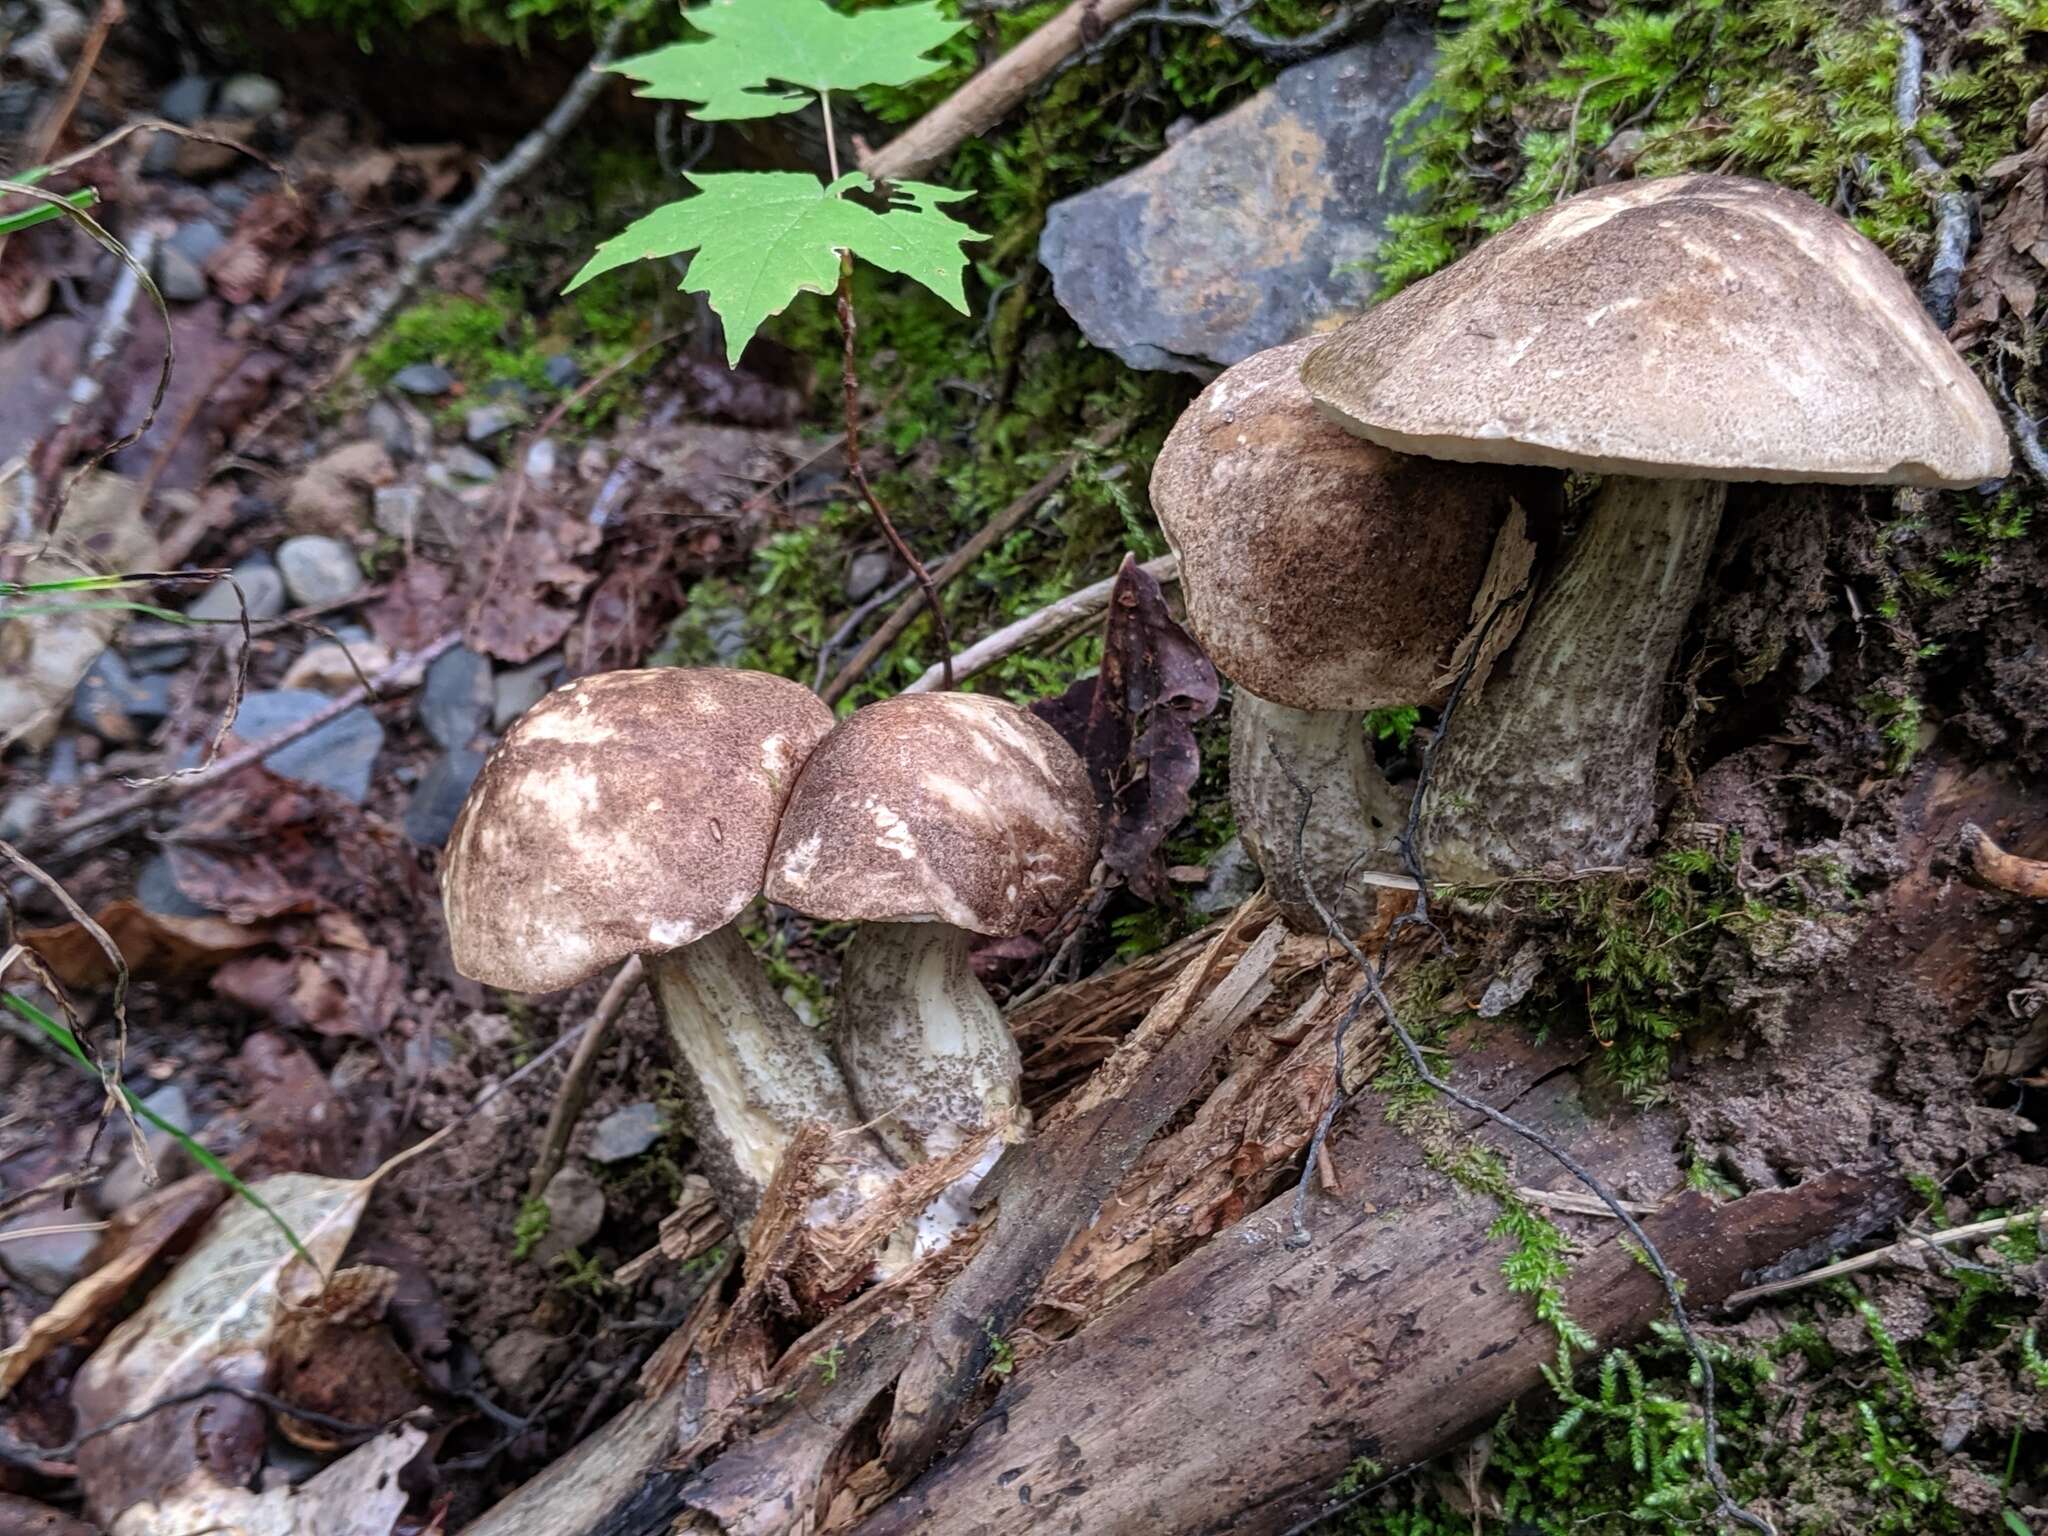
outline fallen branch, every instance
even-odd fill
[[[1987,884],[2010,893],[2034,899],[2048,899],[2048,862],[2015,855],[2005,850],[1974,822],[1966,822],[1960,830],[1959,843],[1977,876]]]
[[[1101,40],[1108,29],[1139,8],[1143,0],[1074,0],[1070,5],[964,83],[956,92],[883,147],[859,157],[861,166],[875,181],[900,181],[925,173],[965,141],[987,132],[1023,101],[1072,54]]]
[[[1050,634],[1079,623],[1090,621],[1107,607],[1116,578],[1112,576],[1071,593],[1042,609],[1002,628],[952,657],[954,681],[965,681]],[[1169,554],[1144,563],[1137,568],[1164,584],[1178,579],[1178,556]],[[905,688],[903,693],[935,692],[942,678],[935,666]]]
[[[1900,1261],[1911,1253],[1960,1245],[1979,1238],[1999,1236],[2024,1224],[2041,1225],[2042,1211],[2028,1211],[1927,1234],[1914,1234],[1898,1242],[1797,1275],[1749,1287],[1729,1295],[1721,1305],[1733,1309],[1773,1295],[1807,1287],[1860,1271]]]
[[[64,820],[25,841],[30,849],[71,857],[103,840],[93,833],[163,800],[214,783],[253,764],[336,719],[361,703],[388,698],[420,685],[427,665],[459,642],[460,632],[449,631],[419,650],[398,657],[365,687],[359,686],[333,698],[319,710],[277,734],[226,755],[202,771],[160,780]]]
[[[1083,460],[1087,450],[1077,448],[1064,456],[1052,470],[1015,499],[930,572],[934,588],[942,589],[1021,523],[1060,486]],[[819,693],[829,705],[842,697],[915,620],[924,605],[923,591],[912,592]],[[1119,419],[1099,431],[1090,442],[1093,448],[1107,448],[1121,436],[1129,424]],[[944,668],[931,668],[916,691],[934,691],[944,678]]]

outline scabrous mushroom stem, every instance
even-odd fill
[[[687,946],[647,958],[646,965],[658,1007],[681,1061],[680,1084],[708,1177],[735,1231],[744,1235],[796,1128],[808,1119],[850,1129],[861,1123],[850,1094],[820,1033],[805,1025],[775,990],[737,929],[731,924]],[[895,1174],[895,1167],[870,1135],[850,1130],[839,1139],[838,1181],[811,1212],[814,1223],[837,1219]]]
[[[1474,882],[1543,869],[1573,871],[1621,863],[1653,823],[1656,753],[1666,679],[1703,580],[1725,501],[1725,484],[1715,481],[1610,476],[1596,495],[1584,528],[1544,590],[1505,664],[1455,715],[1437,761],[1422,820],[1422,841],[1434,879]]]
[[[905,1163],[925,1161],[954,1150],[997,1111],[1017,1107],[1021,1097],[1021,1058],[1008,1026],[970,966],[970,933],[941,921],[863,924],[848,948],[842,965],[837,1021],[837,1048],[856,1101],[886,1146]]]
[[[1304,932],[1322,932],[1323,924],[1303,886],[1304,873],[1321,901],[1351,933],[1371,924],[1377,910],[1377,893],[1363,877],[1373,869],[1395,867],[1388,853],[1408,812],[1405,796],[1386,780],[1366,742],[1359,711],[1311,711],[1292,708],[1261,698],[1239,685],[1233,695],[1231,725],[1231,797],[1239,831],[1290,926]],[[1312,798],[1308,821],[1303,827],[1297,779]],[[1300,828],[1299,861],[1296,856],[1296,828]]]

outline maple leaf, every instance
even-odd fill
[[[889,202],[880,212],[846,196],[854,187],[872,188],[864,174],[853,171],[828,185],[806,172],[691,174],[699,195],[657,208],[600,246],[564,292],[631,262],[694,252],[682,291],[704,293],[725,326],[729,364],[736,365],[746,343],[768,316],[780,312],[799,292],[829,293],[837,286],[842,250],[918,282],[965,314],[963,242],[983,236],[941,209],[967,193],[921,183],[892,183]]]
[[[702,103],[690,115],[703,121],[770,117],[800,109],[818,95],[870,85],[902,85],[931,73],[938,65],[923,56],[959,31],[963,23],[945,17],[933,0],[843,15],[820,0],[714,0],[683,15],[704,36],[703,40],[678,43],[619,61],[607,67],[643,83],[636,94],[648,98]]]

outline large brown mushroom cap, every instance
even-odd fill
[[[790,798],[769,864],[766,891],[769,898],[816,917],[847,921],[939,921],[979,933],[1009,935],[1050,924],[1072,899],[1093,868],[1097,845],[1096,805],[1084,766],[1059,734],[1031,713],[988,695],[908,694],[867,706],[842,721],[810,757]]]
[[[539,993],[574,984],[635,953],[664,951],[689,944],[733,920],[758,893],[783,805],[805,759],[832,727],[831,711],[801,685],[767,674],[723,669],[651,669],[594,675],[561,687],[524,714],[494,750],[455,823],[443,871],[443,893],[455,964],[464,975],[507,989]]]
[[[1152,506],[1179,558],[1192,630],[1223,673],[1261,697],[1301,710],[1359,710],[1434,701],[1434,685],[1469,624],[1469,609],[1510,502],[1512,476],[1500,469],[1449,464],[1397,454],[1351,434],[1322,416],[1299,376],[1303,362],[1325,339],[1312,337],[1261,352],[1223,372],[1181,416],[1156,460],[1151,483]]]
[[[1755,180],[1691,175],[1610,186],[1575,196],[1504,231],[1452,265],[1352,321],[1307,360],[1302,377],[1320,404],[1352,429],[1398,450],[1466,461],[1540,464],[1645,477],[1967,486],[2009,471],[2007,439],[1993,404],[1883,253],[1845,222],[1805,196]]]

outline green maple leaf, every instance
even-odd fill
[[[828,186],[805,172],[692,174],[699,195],[658,208],[601,245],[564,291],[637,260],[694,252],[682,290],[704,293],[725,326],[729,364],[736,365],[744,346],[768,315],[779,313],[800,292],[828,293],[837,285],[842,250],[919,282],[965,314],[963,242],[983,236],[939,207],[967,194],[922,183],[892,183],[890,203],[880,212],[847,198],[850,188],[872,186],[861,172],[849,173]]]
[[[959,31],[963,23],[946,18],[932,0],[851,14],[841,14],[822,0],[714,0],[684,14],[705,39],[674,44],[611,64],[610,69],[642,82],[641,97],[702,103],[690,114],[701,120],[731,120],[779,115],[809,105],[810,95],[876,84],[901,86],[932,72],[938,65],[923,56]],[[804,88],[799,92],[776,88],[777,84]]]

